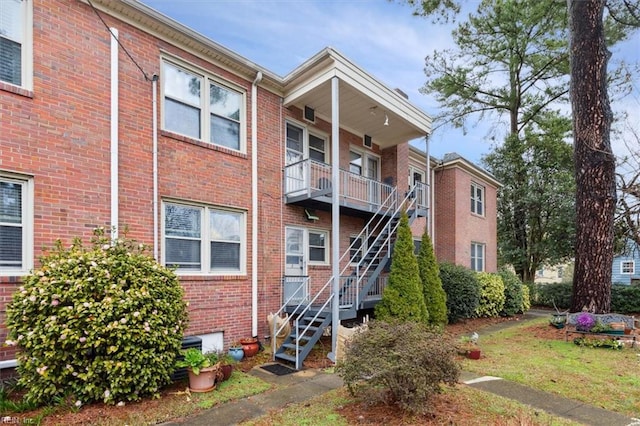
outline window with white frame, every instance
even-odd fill
[[[312,264],[328,264],[328,234],[326,231],[308,230],[308,241],[309,263]]]
[[[472,242],[471,245],[471,270],[481,272],[479,271],[484,271],[485,255],[485,245],[480,243],[476,243]]]
[[[373,154],[356,149],[351,149],[349,154],[350,156],[349,171],[357,175],[366,177],[370,179],[378,181],[380,174],[380,158]]]
[[[627,275],[631,275],[635,273],[635,262],[632,260],[629,260],[625,261],[621,261],[620,266],[620,273],[623,274]]]
[[[212,144],[240,151],[244,150],[243,138],[244,130],[244,93],[221,83],[203,73],[164,60],[163,67],[164,129],[196,139],[206,141]]]
[[[295,124],[291,122],[286,122],[286,139],[287,143],[286,158],[287,164],[292,164],[305,159],[309,158],[320,163],[330,164],[330,162],[327,138],[315,132],[310,132],[306,126]]]
[[[480,185],[475,183],[471,183],[470,190],[471,188],[471,212],[480,216],[484,216],[484,210],[485,188]]]
[[[33,234],[32,230],[33,214],[33,184],[31,179],[23,179],[0,175],[0,275],[22,275],[32,268]]]
[[[0,81],[23,87],[30,90],[32,83],[32,4],[31,0],[0,0]]]
[[[163,211],[164,217],[164,264],[177,267],[178,272],[195,272],[217,274],[244,274],[246,269],[246,212],[226,209],[169,202],[165,202]]]

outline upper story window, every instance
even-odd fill
[[[243,135],[244,131],[244,94],[239,91],[224,85],[201,73],[164,61],[163,66],[164,129],[196,139],[201,140],[238,151],[244,151]]]
[[[290,122],[286,122],[286,141],[287,145],[286,154],[286,160],[287,164],[292,164],[308,158],[321,163],[329,164],[328,147],[327,138],[317,133],[311,133],[305,126],[299,125]]]
[[[621,274],[630,275],[634,274],[635,270],[635,263],[632,259],[627,261],[622,261],[620,265],[620,272]]]
[[[485,263],[485,245],[480,243],[471,243],[471,270],[479,272],[484,271]]]
[[[177,267],[178,272],[188,271],[218,274],[244,274],[246,267],[246,234],[245,230],[246,212],[214,208],[207,206],[199,206],[166,202],[163,210],[164,218],[164,264]]]
[[[30,0],[0,0],[0,81],[23,87],[30,91],[32,87],[32,5]]]
[[[19,179],[0,175],[0,275],[22,275],[32,268],[33,234],[32,230],[33,214],[33,200],[32,181],[28,179]]]
[[[471,191],[471,212],[480,216],[484,216],[484,209],[485,191],[484,187],[475,183],[471,183],[470,189]]]
[[[350,156],[349,171],[357,175],[366,177],[378,181],[380,174],[380,160],[378,156],[358,150],[351,149],[349,154]]]

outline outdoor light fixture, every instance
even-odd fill
[[[386,113],[385,114],[385,120],[383,125],[385,126],[389,126],[389,119]]]

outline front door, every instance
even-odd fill
[[[286,177],[285,175],[286,186],[285,190],[287,195],[295,195],[305,191],[307,186],[306,177],[306,173],[307,162],[303,162],[304,156],[304,130],[301,128],[290,123],[286,124],[286,166]]]
[[[285,234],[285,274],[283,294],[284,301],[291,299],[290,303],[295,302],[296,304],[308,298],[308,280],[307,273],[306,244],[305,240],[306,234],[304,228],[286,227]]]

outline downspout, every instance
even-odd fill
[[[335,76],[331,79],[332,127],[331,163],[332,169],[332,232],[331,230],[332,259],[331,263],[333,280],[332,287],[332,293],[333,297],[332,306],[332,351],[328,356],[332,362],[337,363],[337,339],[340,322],[339,317],[339,308],[340,270],[340,247],[339,243],[340,237],[340,216],[339,195],[340,191],[339,178],[339,82],[339,78]]]
[[[119,170],[118,157],[118,149],[119,107],[118,100],[119,96],[118,91],[118,43],[117,39],[119,31],[115,28],[109,28],[112,35],[111,40],[111,105],[110,118],[110,139],[111,143],[110,150],[111,156],[110,160],[111,188],[111,202],[110,209],[111,215],[110,219],[111,229],[111,239],[115,241],[118,237],[118,224],[119,213],[118,209],[119,203],[119,187],[118,174]]]
[[[152,78],[152,127],[153,175],[153,255],[155,260],[159,262],[158,231],[158,210],[159,206],[158,193],[158,143],[157,134],[158,130],[157,115],[157,89],[158,75],[154,74]]]
[[[251,252],[252,286],[252,337],[258,337],[258,150],[257,131],[258,127],[257,120],[257,109],[258,105],[257,96],[257,86],[261,81],[263,76],[261,71],[258,71],[251,87],[251,127],[252,175],[252,210],[251,214],[252,222],[252,248]]]
[[[433,192],[431,171],[430,162],[429,138],[429,134],[425,134],[425,139],[426,165],[426,173],[428,193],[427,196],[427,204],[428,220],[427,225],[428,229],[428,233],[432,241],[432,244],[435,244],[433,230],[434,232],[433,223],[432,196]]]

